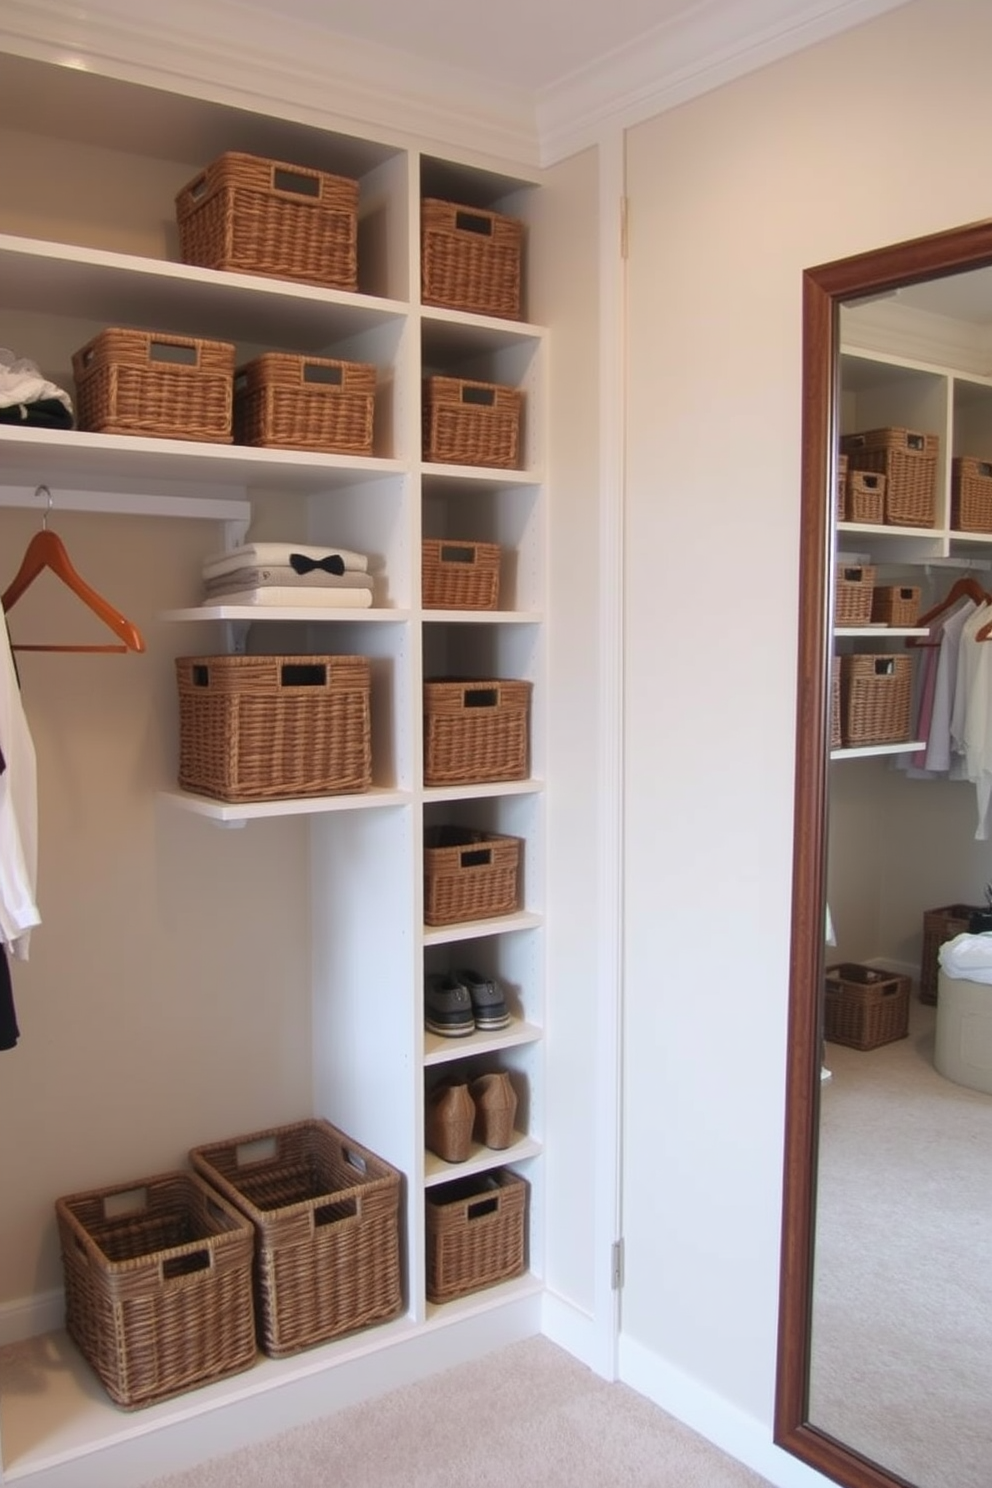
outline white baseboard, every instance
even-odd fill
[[[835,1488],[831,1481],[774,1444],[770,1426],[752,1417],[630,1338],[621,1334],[619,1360],[621,1380],[730,1456],[764,1477],[775,1488]]]
[[[598,1325],[595,1318],[559,1295],[546,1290],[542,1297],[542,1333],[601,1377],[610,1380],[616,1377],[615,1352],[611,1337],[603,1337],[604,1329]]]
[[[64,1310],[64,1297],[61,1288],[34,1296],[0,1304],[0,1346],[20,1342],[32,1337],[57,1330],[63,1326]]]

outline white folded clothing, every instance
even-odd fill
[[[275,586],[266,588],[253,588],[213,594],[204,600],[203,604],[239,606],[275,606],[291,608],[322,610],[337,608],[369,608],[372,604],[372,592],[370,588],[291,588],[287,586]]]
[[[992,985],[992,932],[980,932],[974,934],[962,933],[941,945],[938,952],[939,966],[949,978],[967,980]]]
[[[251,566],[290,565],[291,555],[300,555],[304,558],[316,562],[339,557],[343,562],[345,571],[365,572],[368,568],[368,555],[341,548],[326,547],[295,543],[261,542],[246,544],[212,556],[203,561],[202,572],[205,579]]]
[[[304,589],[309,588],[372,588],[373,580],[368,574],[355,571],[347,571],[343,574],[329,574],[323,570],[317,569],[301,575],[288,565],[275,565],[268,567],[248,567],[238,569],[226,574],[214,576],[204,581],[204,589],[207,594],[219,593],[225,590],[281,586]]]

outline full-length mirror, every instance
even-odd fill
[[[940,966],[939,945],[980,931],[992,869],[992,681],[992,623],[992,492],[992,222],[984,222],[809,270],[804,283],[803,487],[793,926],[776,1441],[846,1488],[988,1488],[992,1431],[992,970]]]

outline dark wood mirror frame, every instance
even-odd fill
[[[925,280],[992,265],[992,219],[830,263],[805,271],[803,290],[802,482],[794,847],[780,1297],[774,1439],[777,1445],[847,1488],[914,1488],[905,1480],[816,1428],[808,1419],[809,1369],[821,1052],[827,834],[827,777],[829,758],[829,685],[833,600],[833,533],[836,511],[836,456],[839,428],[839,321],[841,304]]]

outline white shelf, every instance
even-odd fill
[[[529,778],[521,781],[487,782],[457,786],[425,787],[423,793],[425,803],[456,801],[541,793],[545,788],[544,780]]]
[[[441,623],[472,624],[541,624],[544,617],[542,612],[534,611],[431,610],[423,612],[424,624]]]
[[[456,1179],[488,1171],[515,1162],[539,1156],[542,1151],[541,1144],[522,1134],[514,1133],[513,1142],[505,1149],[492,1149],[473,1142],[470,1155],[464,1162],[448,1163],[430,1151],[426,1152],[424,1162],[424,1185],[429,1188]]]
[[[240,803],[231,803],[180,791],[164,791],[160,793],[163,800],[176,808],[220,823],[241,824],[251,820],[294,815],[311,815],[335,812],[369,810],[410,804],[412,797],[409,792],[392,788],[373,787],[365,793]]]
[[[477,1030],[471,1035],[455,1038],[446,1037],[425,1031],[424,1040],[424,1065],[428,1066],[446,1063],[459,1058],[489,1053],[538,1041],[543,1037],[543,1030],[536,1025],[514,1018],[508,1028],[493,1031]]]
[[[528,911],[515,914],[481,920],[469,921],[441,927],[424,926],[422,939],[424,946],[435,946],[540,927],[544,923],[543,916]]]
[[[910,753],[926,748],[926,741],[910,741],[899,743],[852,747],[843,747],[830,750],[830,759],[835,760],[872,757],[877,756]]]
[[[862,637],[922,637],[929,634],[928,628],[913,628],[891,627],[883,625],[857,627],[835,627],[834,636],[839,639]]]
[[[404,623],[409,621],[411,614],[409,610],[395,609],[310,606],[284,606],[206,604],[161,612],[160,619],[172,622],[203,621],[207,620],[260,622],[269,621],[302,621],[309,622],[370,621],[380,623]]]
[[[539,486],[543,478],[540,472],[433,463],[423,463],[420,468],[423,477],[432,481],[448,482],[477,487],[486,490],[497,490],[515,486]]]

